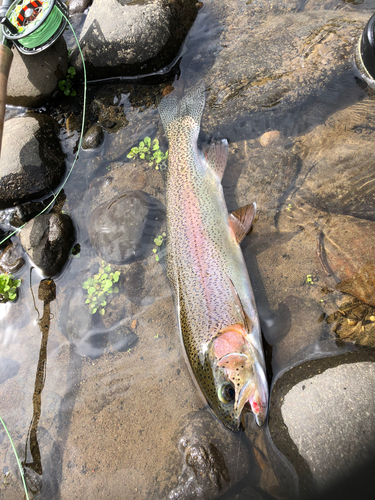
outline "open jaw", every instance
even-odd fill
[[[215,362],[217,372],[218,390],[222,392],[224,388],[231,397],[227,397],[228,403],[230,398],[233,405],[233,414],[239,429],[242,413],[250,411],[254,414],[258,425],[261,426],[265,423],[267,417],[268,395],[268,386],[263,367],[253,357],[243,353],[228,353]],[[223,403],[226,403],[225,398],[220,398]]]

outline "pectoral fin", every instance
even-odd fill
[[[203,148],[203,152],[205,156],[206,160],[209,165],[215,172],[221,181],[224,174],[225,168],[227,163],[228,153],[228,143],[226,139],[222,140],[217,142],[214,142]]]
[[[231,228],[238,243],[241,243],[244,238],[249,232],[252,226],[256,213],[256,203],[253,203],[240,208],[230,214],[229,213],[228,221]]]

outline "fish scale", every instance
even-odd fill
[[[158,108],[169,143],[169,156],[166,186],[167,226],[167,273],[174,292],[180,330],[187,358],[196,380],[208,403],[225,425],[234,430],[238,430],[239,420],[234,403],[226,404],[220,400],[220,388],[232,386],[239,392],[243,376],[252,370],[251,364],[241,363],[243,353],[231,353],[234,357],[219,366],[215,357],[215,350],[220,343],[226,346],[233,336],[240,335],[242,330],[234,328],[234,333],[227,332],[225,337],[219,337],[232,325],[243,325],[243,343],[251,343],[251,356],[265,372],[259,324],[250,282],[240,247],[229,221],[221,183],[221,179],[225,166],[228,148],[226,140],[207,147],[204,155],[199,149],[197,143],[204,104],[204,83],[200,84],[180,99],[172,95],[165,97]]]

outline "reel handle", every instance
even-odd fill
[[[4,44],[0,44],[0,155],[1,153],[1,148],[5,116],[5,110],[7,94],[7,86],[8,78],[13,57],[12,50],[8,46]]]

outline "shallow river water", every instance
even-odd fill
[[[273,444],[268,426],[258,428],[251,414],[246,415],[246,430],[235,434],[223,428],[199,397],[185,363],[178,334],[171,291],[163,267],[163,255],[154,239],[165,232],[163,176],[160,169],[139,158],[128,159],[128,152],[147,136],[159,139],[162,152],[168,147],[156,108],[169,84],[187,89],[203,78],[206,86],[206,107],[202,122],[201,143],[224,137],[229,141],[229,161],[222,183],[229,211],[256,200],[259,214],[253,230],[242,245],[262,323],[270,386],[289,368],[307,360],[341,354],[365,346],[375,348],[374,320],[364,321],[349,332],[333,318],[343,304],[374,295],[373,277],[362,279],[363,268],[375,255],[375,187],[372,162],[375,124],[375,95],[359,78],[352,59],[363,28],[375,7],[375,1],[309,0],[230,0],[226,2],[205,1],[170,74],[145,81],[122,80],[88,83],[87,120],[100,123],[105,131],[104,144],[97,150],[82,151],[61,197],[60,208],[72,218],[76,231],[76,250],[59,276],[46,281],[30,261],[15,275],[22,280],[18,302],[0,305],[0,415],[6,423],[26,472],[31,499],[193,499],[286,499],[299,497],[297,472]],[[92,237],[93,209],[129,191],[141,190],[154,197],[156,208],[138,259],[126,264],[114,264],[115,249],[102,246]],[[113,294],[104,314],[89,315],[83,283],[98,273],[103,260],[119,273],[118,294]],[[70,167],[75,154],[82,112],[79,99],[54,104],[49,111],[61,126],[60,138]],[[0,499],[22,499],[23,489],[13,452],[4,431],[0,428]],[[373,306],[367,300],[365,318],[374,318]],[[336,285],[346,279],[351,280],[343,294]],[[112,228],[114,241],[122,235]]]

